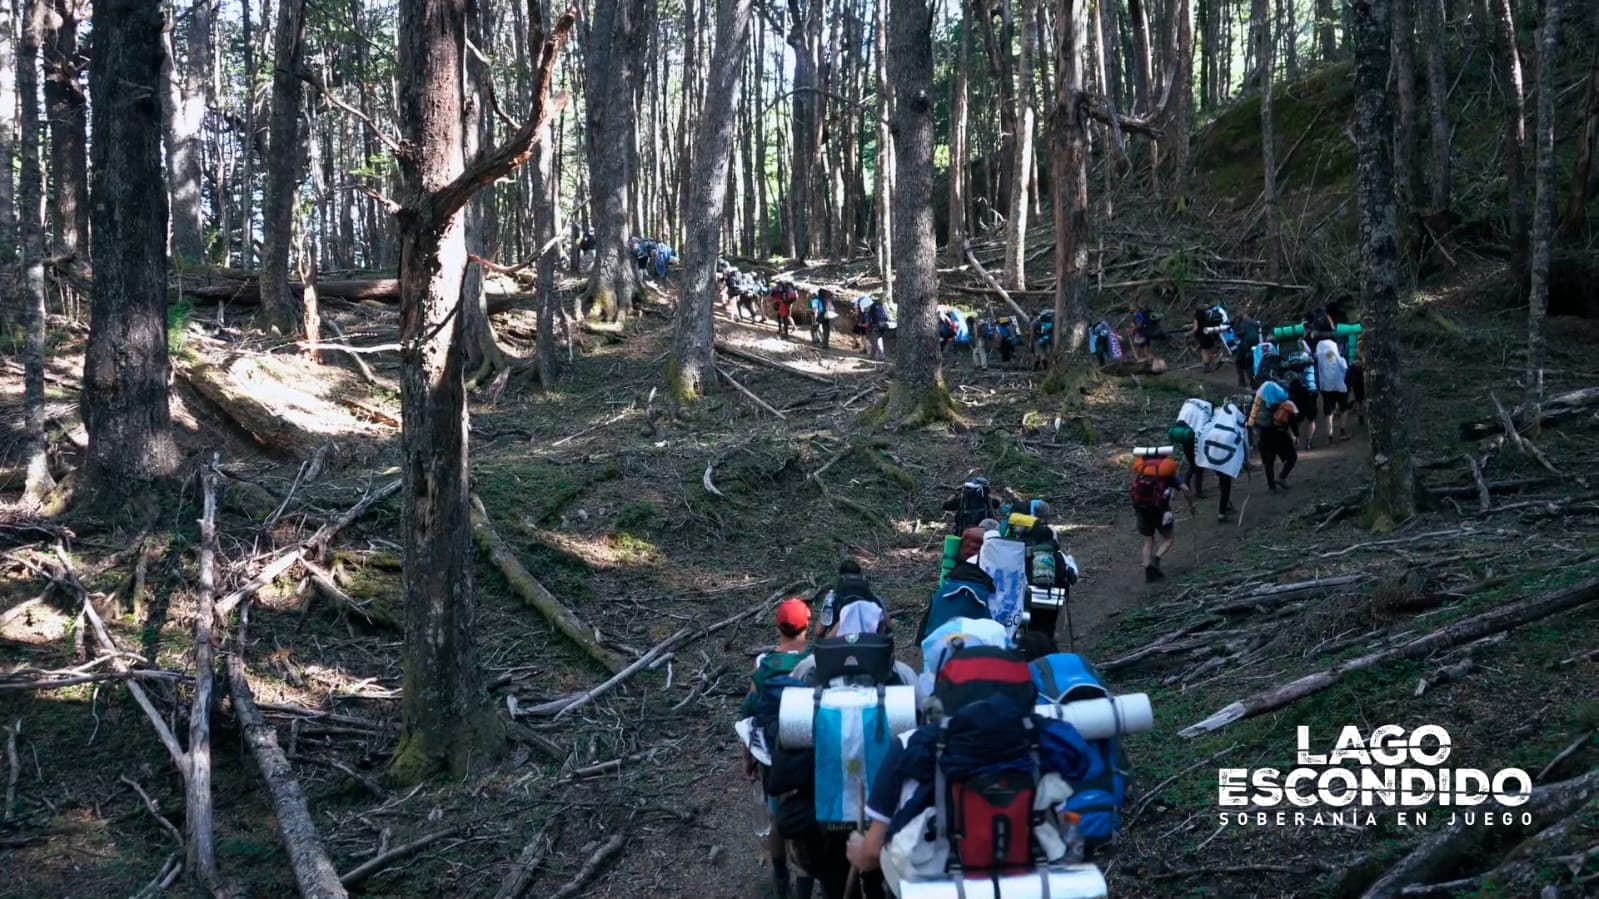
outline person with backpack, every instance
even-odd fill
[[[1253,389],[1253,379],[1255,368],[1255,350],[1261,341],[1263,328],[1259,321],[1251,317],[1245,312],[1232,323],[1233,330],[1238,342],[1233,353],[1238,388],[1243,389]]]
[[[1265,380],[1256,392],[1246,424],[1255,431],[1269,491],[1288,490],[1287,478],[1297,462],[1297,453],[1289,433],[1289,426],[1298,414],[1285,386],[1278,380]],[[1276,470],[1277,460],[1283,461],[1280,477]]]
[[[1032,340],[1033,370],[1043,370],[1049,367],[1054,339],[1054,315],[1053,310],[1046,309],[1041,311],[1032,324],[1033,336]]]
[[[1025,545],[1028,620],[1025,630],[1054,635],[1060,615],[1069,600],[1070,589],[1080,578],[1075,558],[1063,551],[1052,523],[1052,509],[1045,500],[1032,500],[1028,509],[1035,522],[1016,535]]]
[[[1194,324],[1192,332],[1200,351],[1203,363],[1203,370],[1208,373],[1216,368],[1219,355],[1218,348],[1222,344],[1221,332],[1228,324],[1228,318],[1224,307],[1220,304],[1208,305],[1202,301],[1196,301],[1194,308]]]
[[[990,351],[997,348],[1002,364],[1011,362],[1019,344],[1017,327],[1014,319],[1008,316],[999,316],[994,321],[989,332],[985,337],[991,344]]]
[[[880,628],[891,628],[883,600],[878,596],[856,560],[846,559],[839,564],[837,580],[834,585],[818,593],[813,602],[819,607],[819,634],[831,637],[864,630],[877,633]],[[872,607],[853,610],[849,607],[859,603]]]
[[[889,318],[887,306],[881,299],[871,298],[870,303],[865,310],[865,319],[868,354],[872,360],[885,361],[884,339],[889,328]]]
[[[955,564],[933,592],[915,639],[920,644],[931,633],[954,618],[980,619],[991,618],[990,602],[994,589],[994,580],[976,563],[985,538],[985,531],[974,525],[961,533]]]
[[[1179,473],[1176,461],[1167,455],[1135,456],[1133,481],[1130,491],[1138,532],[1143,539],[1141,559],[1144,570],[1146,583],[1161,580],[1165,576],[1161,569],[1162,558],[1174,544],[1175,515],[1170,505],[1173,493],[1182,492],[1191,515],[1196,512],[1192,491]],[[1156,534],[1161,540],[1157,546]]]
[[[1303,447],[1307,451],[1313,448],[1317,414],[1316,361],[1305,351],[1295,351],[1284,360],[1284,371],[1290,398],[1297,410],[1290,426],[1296,450],[1300,449],[1301,426],[1305,428]]]
[[[986,323],[974,313],[966,318],[967,331],[970,337],[972,362],[974,368],[984,371],[988,370],[988,357],[987,348],[988,336]]]
[[[1033,713],[1038,693],[1028,661],[1015,650],[986,646],[956,647],[938,670],[930,721],[892,741],[877,773],[867,800],[868,829],[851,835],[846,849],[849,862],[860,872],[882,872],[885,885],[898,896],[902,882],[911,877],[998,877],[1022,873],[1049,878],[1051,865],[1071,860],[1076,841],[1075,815],[1062,807],[1073,794],[1072,784],[1102,778],[1104,764],[1072,725]]]
[[[830,340],[832,320],[836,315],[832,308],[830,288],[819,287],[810,295],[809,306],[813,318],[810,331],[813,344],[825,350],[830,347]]]
[[[773,283],[770,292],[771,301],[775,312],[779,336],[784,339],[791,337],[793,328],[792,307],[798,298],[796,290],[792,282],[785,279],[779,279]]]
[[[1318,341],[1315,361],[1321,404],[1326,419],[1325,424],[1329,443],[1339,439],[1349,440],[1347,421],[1350,407],[1348,385],[1350,366],[1339,351],[1337,343],[1329,338]],[[1334,430],[1335,421],[1338,426],[1338,431]]]
[[[983,520],[998,515],[1001,507],[1000,499],[996,496],[986,477],[975,476],[962,483],[953,496],[943,504],[943,510],[954,514],[950,533],[957,536],[963,535],[969,528],[978,526]]]

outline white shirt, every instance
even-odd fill
[[[1320,392],[1341,393],[1348,389],[1346,379],[1348,364],[1339,352],[1336,343],[1328,338],[1318,342],[1316,353],[1317,376]]]

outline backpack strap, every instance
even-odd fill
[[[886,684],[879,683],[876,688],[877,696],[877,715],[875,739],[881,744],[887,737],[886,731],[888,714],[886,708]]]

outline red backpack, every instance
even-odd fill
[[[935,801],[938,805],[937,825],[949,839],[951,870],[996,871],[1028,867],[1036,862],[1032,832],[1038,820],[1033,808],[1039,775],[1037,739],[1030,716],[1038,694],[1029,665],[1021,654],[1009,649],[982,646],[956,648],[938,672],[934,695],[942,702],[945,716],[940,727],[935,760]],[[987,771],[959,780],[947,780],[944,767],[951,722],[961,708],[996,695],[1006,696],[1022,713],[1033,742],[1031,771]]]

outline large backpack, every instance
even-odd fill
[[[774,678],[789,676],[799,662],[808,657],[812,653],[808,650],[803,652],[769,652],[762,654],[752,675],[753,689],[740,710],[744,717],[757,716],[762,704],[762,696],[768,692],[768,685]],[[773,706],[769,710],[775,716],[777,707]]]
[[[1048,526],[1039,524],[1030,528],[1025,538],[1027,579],[1030,586],[1049,589],[1064,585],[1064,573],[1058,570],[1057,559],[1059,544]]]
[[[947,778],[944,765],[952,719],[947,717],[941,722],[935,758],[935,800],[938,804],[938,822],[949,842],[949,865],[959,882],[970,870],[988,873],[997,878],[1002,872],[1024,868],[1042,861],[1042,854],[1035,851],[1034,826],[1042,822],[1042,813],[1033,809],[1038,782],[1041,776],[1037,735],[1030,716],[1024,720],[1033,741],[1031,770],[1000,768],[979,771],[953,782]]]
[[[1110,842],[1121,827],[1121,816],[1133,775],[1130,765],[1116,738],[1088,741],[1089,746],[1101,756],[1104,773],[1094,780],[1070,783],[1075,793],[1066,801],[1065,809],[1080,814],[1079,831],[1089,849]],[[1077,701],[1106,698],[1112,695],[1092,666],[1080,656],[1070,653],[1055,653],[1033,661],[1032,666],[1033,676],[1042,700],[1065,704]]]
[[[1142,509],[1159,509],[1164,505],[1168,479],[1171,474],[1166,463],[1171,463],[1170,468],[1175,469],[1175,463],[1167,457],[1139,458],[1135,464],[1134,477],[1130,490],[1130,496],[1135,507]]]
[[[994,500],[991,495],[989,482],[983,478],[974,478],[962,484],[955,499],[954,517],[952,533],[959,536],[968,528],[975,527],[982,521],[993,513]]]
[[[884,634],[852,634],[848,636],[819,640],[813,645],[812,654],[815,660],[814,678],[817,684],[826,684],[837,678],[846,678],[853,684],[877,685],[887,683],[894,673],[894,645],[892,636]]]
[[[1021,710],[1030,710],[1037,700],[1037,688],[1025,658],[1017,651],[999,647],[962,645],[952,651],[936,674],[934,693],[946,718],[952,717],[964,707],[997,695],[1006,697]]]
[[[1317,383],[1315,361],[1309,354],[1301,351],[1297,351],[1289,355],[1283,362],[1288,371],[1297,373],[1300,382],[1306,391],[1315,392],[1317,388]]]

